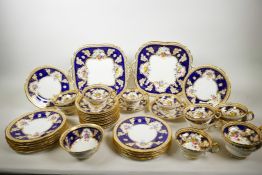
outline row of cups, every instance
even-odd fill
[[[180,98],[174,95],[166,94],[161,94],[151,103],[150,108],[151,112],[156,116],[167,120],[180,118],[184,117],[189,124],[189,125],[198,129],[207,129],[212,126],[215,126],[220,128],[225,124],[231,121],[240,121],[244,122],[254,120],[254,113],[245,106],[241,104],[237,103],[223,103],[218,105],[214,107],[208,104],[194,104],[188,105],[183,102]]]

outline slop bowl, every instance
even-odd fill
[[[61,135],[60,140],[60,146],[67,152],[78,159],[84,159],[88,158],[95,153],[98,149],[103,138],[103,129],[99,126],[95,124],[82,124],[75,126],[67,130]]]

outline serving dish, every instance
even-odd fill
[[[119,47],[109,44],[94,44],[92,45],[87,45],[77,50],[73,58],[72,62],[73,72],[72,70],[73,75],[73,79],[75,83],[76,88],[81,92],[87,87],[91,85],[98,84],[103,84],[109,86],[116,91],[117,95],[125,88],[128,77],[128,72],[126,64],[126,57],[123,52]]]
[[[34,69],[30,74],[26,80],[24,88],[27,97],[31,103],[40,108],[42,108],[54,106],[53,102],[53,98],[57,95],[62,92],[68,91],[70,88],[70,84],[67,75],[60,70],[52,66],[42,66]]]
[[[153,41],[146,43],[140,47],[136,54],[136,63],[134,71],[136,75],[135,79],[136,81],[137,87],[151,95],[161,94],[162,93],[175,94],[179,94],[182,90],[182,83],[188,72],[191,67],[192,61],[192,57],[189,50],[183,45],[179,43],[173,42],[165,42]]]
[[[103,138],[103,129],[99,126],[95,124],[81,124],[71,128],[64,132],[60,138],[60,145],[65,151],[69,153],[73,156],[79,159],[84,159],[88,158],[95,153],[98,149]]]
[[[231,90],[231,86],[230,82],[228,78],[223,70],[217,67],[210,65],[204,65],[191,69],[184,81],[183,90],[186,100],[189,104],[193,104],[206,103],[215,106],[223,102],[226,102],[230,95]]]

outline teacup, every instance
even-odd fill
[[[67,115],[74,115],[76,112],[75,101],[77,94],[78,93],[74,90],[70,90],[61,93],[54,97],[53,101],[54,105],[58,108],[64,113]]]
[[[250,123],[237,121],[233,121],[235,122],[230,122],[226,124],[222,127],[222,133],[227,151],[235,158],[239,159],[243,159],[250,155],[253,152],[257,150],[261,147],[262,144],[261,139],[262,138],[260,129],[254,125]]]
[[[79,159],[84,159],[88,158],[95,153],[98,149],[103,138],[103,129],[99,126],[95,124],[82,124],[75,126],[65,131],[60,138],[60,145],[62,148],[73,156]]]
[[[101,105],[105,103],[110,97],[111,95],[115,93],[113,89],[107,86],[98,84],[96,85],[94,85],[86,87],[83,92],[84,96],[91,104],[96,105]]]
[[[249,121],[254,119],[254,114],[251,110],[250,112],[247,107],[241,104],[237,103],[223,103],[225,104],[220,104],[220,105],[216,107],[221,113],[221,119],[225,121]]]
[[[214,124],[216,120],[220,117],[220,115],[215,108],[209,105],[205,104],[197,104],[195,105],[189,106],[184,109],[184,114],[185,118],[190,125],[198,129],[207,129]]]
[[[174,95],[168,94],[163,94],[159,95],[156,99],[155,102],[161,110],[167,111],[168,110],[172,110],[176,108],[177,106],[181,106],[181,101],[177,99],[179,98],[178,97]],[[178,105],[177,100],[179,103]]]
[[[179,145],[179,146],[183,152],[183,155],[188,159],[196,159],[208,152],[214,153],[219,151],[219,147],[217,143],[212,141],[212,139],[207,133],[202,130],[201,130],[194,128],[191,127],[187,128],[183,128],[177,131],[176,134],[176,140]]]
[[[134,89],[128,88],[130,89],[126,89],[122,94],[120,98],[120,100],[121,100],[129,107],[134,107],[138,106],[140,102],[143,98],[145,94],[144,94],[137,89],[132,88]]]

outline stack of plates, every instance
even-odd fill
[[[6,129],[5,132],[7,142],[11,148],[17,152],[22,153],[30,153],[40,151],[52,147],[59,140],[60,136],[68,127],[66,122],[66,118],[63,114],[58,111],[51,109],[41,109],[43,110],[38,110],[24,115],[16,119],[9,124]]]
[[[171,130],[167,123],[162,120],[158,118],[146,116],[139,116],[135,117],[131,117],[126,119],[119,123],[114,127],[113,134],[113,143],[116,150],[120,155],[130,158],[138,160],[147,160],[155,158],[166,152],[170,145],[171,144],[172,136]]]
[[[79,95],[76,100],[76,105],[80,123],[93,123],[99,125],[104,128],[109,128],[115,124],[118,120],[120,116],[120,109],[118,99],[116,95],[112,89],[111,88],[100,85],[95,85],[85,89],[83,95]],[[86,95],[88,91],[90,91],[95,94],[97,92],[94,92],[99,90],[99,92],[93,96],[107,98],[100,94],[98,93],[103,92],[101,89],[106,90],[110,93],[109,97],[101,103],[97,104],[92,103],[92,102],[87,96],[89,95]],[[99,100],[102,101],[102,99]]]

